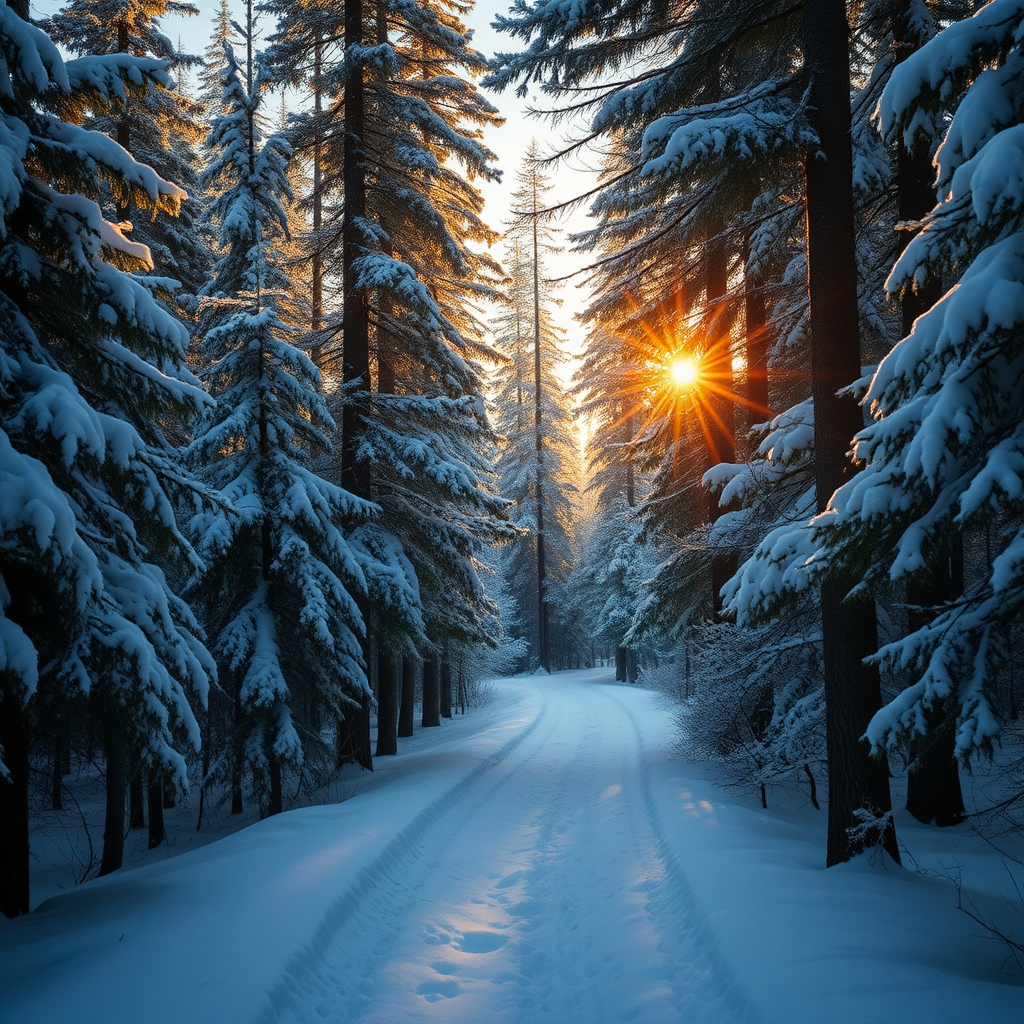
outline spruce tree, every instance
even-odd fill
[[[0,910],[11,916],[28,911],[27,795],[29,700],[37,690],[49,703],[94,716],[107,752],[108,817],[103,869],[119,867],[124,825],[124,764],[128,753],[151,775],[180,790],[187,786],[183,751],[200,743],[191,701],[204,702],[214,667],[191,611],[169,588],[163,565],[198,566],[201,562],[174,519],[176,508],[201,505],[205,492],[182,468],[165,432],[209,403],[184,363],[188,334],[157,302],[164,282],[147,277],[149,251],[103,217],[97,202],[106,192],[139,209],[173,216],[185,194],[104,136],[80,127],[87,114],[118,119],[126,105],[169,83],[164,63],[121,53],[64,61],[46,34],[27,22],[27,12],[0,2],[0,82],[8,131],[0,148],[3,217],[0,247],[0,394],[0,446],[5,481],[0,502],[0,634],[3,638],[0,721],[5,765],[0,790]]]
[[[320,104],[294,118],[290,139],[313,166],[311,251],[336,267],[342,309],[325,293],[322,321],[314,298],[314,317],[323,337],[321,364],[343,384],[341,463],[342,477],[382,507],[378,521],[361,533],[362,541],[389,570],[368,577],[370,630],[377,640],[403,656],[425,659],[451,645],[488,640],[492,612],[476,568],[483,546],[502,532],[501,503],[491,489],[491,434],[483,401],[484,361],[492,358],[474,304],[492,294],[497,266],[472,243],[494,240],[481,218],[482,200],[469,178],[496,176],[489,153],[480,141],[481,127],[497,117],[471,81],[484,68],[455,9],[445,4],[347,5],[344,12],[322,3],[302,6],[267,4],[281,16],[270,52],[279,81],[312,83]]]
[[[856,452],[865,469],[836,493],[817,528],[823,568],[857,575],[872,590],[887,580],[921,581],[941,567],[957,537],[973,529],[986,529],[994,547],[991,562],[964,594],[940,601],[909,635],[880,651],[883,662],[912,673],[913,683],[873,718],[866,732],[875,749],[915,750],[923,736],[952,733],[954,755],[962,760],[990,751],[1000,724],[994,688],[1009,650],[1009,628],[1020,615],[1024,590],[1021,573],[1021,439],[1022,321],[1024,317],[1024,205],[1018,181],[1024,120],[1020,48],[1024,30],[1019,4],[995,0],[970,17],[946,28],[895,68],[880,105],[881,127],[911,149],[942,111],[951,111],[935,161],[937,202],[897,262],[888,283],[893,293],[926,292],[933,283],[960,280],[914,322],[912,330],[879,365],[866,396],[873,420],[857,437]],[[993,89],[1007,102],[991,104]]]
[[[308,748],[318,743],[316,723],[353,714],[368,694],[361,644],[363,625],[357,602],[366,587],[358,555],[349,544],[345,530],[366,518],[366,504],[316,474],[311,467],[317,451],[329,446],[332,421],[321,391],[319,374],[307,355],[289,342],[295,328],[285,320],[283,299],[290,287],[274,242],[288,233],[281,198],[290,194],[286,170],[290,149],[280,136],[263,137],[260,115],[262,87],[253,52],[251,3],[245,28],[246,62],[243,72],[227,43],[221,114],[212,124],[209,147],[215,158],[205,174],[214,198],[210,210],[221,231],[221,250],[202,317],[203,377],[219,405],[207,415],[189,451],[190,459],[224,495],[229,506],[194,523],[212,568],[197,584],[225,685],[237,703],[236,751],[241,766],[250,771],[271,815],[283,809],[282,771],[300,766]]]
[[[519,183],[511,198],[513,217],[505,233],[505,267],[510,279],[500,316],[496,319],[497,345],[509,361],[496,372],[497,429],[505,438],[498,461],[501,494],[515,503],[516,524],[528,532],[510,544],[504,562],[512,594],[522,618],[509,631],[526,631],[533,639],[533,658],[545,670],[552,669],[552,633],[558,634],[557,609],[551,610],[550,586],[565,577],[570,555],[572,479],[577,453],[567,395],[556,374],[564,364],[563,341],[552,317],[553,291],[548,279],[547,262],[559,249],[548,211],[550,183],[539,164],[536,144],[531,145],[518,175]]]
[[[189,198],[180,217],[150,216],[144,208],[135,210],[128,196],[110,196],[104,210],[111,219],[132,221],[134,239],[149,246],[156,273],[181,282],[180,301],[195,295],[209,274],[209,254],[200,230],[201,210],[197,187],[199,159],[196,149],[205,134],[202,105],[179,90],[182,70],[199,63],[199,57],[181,52],[161,30],[161,21],[168,15],[197,15],[196,6],[171,0],[72,0],[44,25],[55,40],[73,52],[83,55],[127,54],[167,61],[179,78],[166,89],[135,95],[115,116],[97,111],[86,121],[87,126],[107,134],[140,161],[183,188]]]

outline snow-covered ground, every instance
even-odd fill
[[[1000,971],[1006,951],[960,911],[944,870],[959,863],[969,895],[987,915],[1015,916],[995,894],[1006,885],[999,858],[966,831],[938,833],[899,819],[901,837],[924,874],[861,861],[826,871],[823,867],[824,811],[763,810],[719,789],[673,752],[673,719],[654,692],[613,684],[608,669],[500,681],[498,699],[482,712],[418,734],[399,758],[381,759],[346,803],[294,810],[177,857],[93,881],[44,903],[33,915],[0,924],[0,1020],[7,1024],[243,1022],[552,1022],[686,1022],[1022,1024],[1024,1013],[1023,981]]]

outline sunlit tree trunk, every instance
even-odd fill
[[[365,131],[364,69],[357,61],[346,63],[344,124],[343,181],[345,200],[342,235],[343,333],[343,382],[346,387],[369,391],[369,318],[366,291],[358,286],[355,264],[364,250],[360,224],[366,215],[366,166],[363,142]],[[365,402],[351,392],[342,407],[341,484],[353,495],[367,500],[370,496],[370,472],[365,460],[359,457],[358,450],[364,427]],[[340,748],[347,746],[352,757],[364,768],[372,769],[369,735],[369,706],[365,697],[361,708],[339,723],[339,729],[350,734]],[[345,0],[345,40],[347,49],[363,46],[363,0]],[[360,607],[364,623],[369,619],[367,601],[361,600]]]

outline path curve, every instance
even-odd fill
[[[614,1024],[625,1021],[725,1024],[755,1020],[750,1004],[718,949],[712,926],[701,916],[683,866],[672,852],[653,800],[642,727],[630,709],[634,693],[594,680],[594,673],[567,673],[529,681],[539,695],[536,716],[501,748],[402,829],[382,853],[330,904],[314,937],[294,955],[285,972],[270,986],[260,1024],[303,1024],[498,1021],[561,1024]]]

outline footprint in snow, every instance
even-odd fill
[[[444,999],[454,998],[461,994],[461,988],[458,982],[453,980],[446,980],[436,979],[419,984],[416,992],[430,1002],[434,1002]]]
[[[453,944],[454,948],[460,951],[473,954],[482,954],[496,951],[508,941],[506,936],[496,932],[486,931],[466,931]]]

